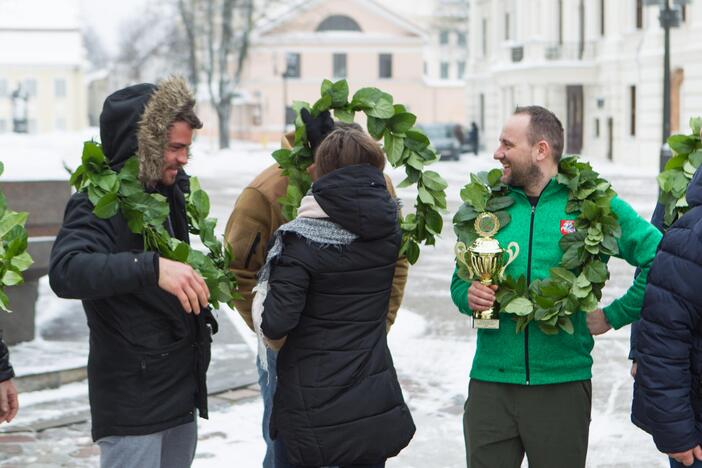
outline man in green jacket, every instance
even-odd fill
[[[585,466],[592,399],[591,378],[593,335],[604,333],[611,327],[619,328],[638,319],[646,284],[646,277],[661,237],[660,232],[640,216],[624,201],[616,197],[611,201],[611,208],[621,226],[622,236],[617,239],[620,257],[642,270],[626,293],[607,306],[587,314],[581,311],[571,316],[575,332],[545,335],[532,320],[523,332],[517,333],[512,315],[502,312],[498,330],[479,329],[463,423],[468,465],[472,468],[519,468],[526,452],[530,465],[541,468],[577,468]],[[551,268],[559,264],[563,253],[559,245],[560,238],[569,232],[577,213],[565,213],[570,189],[556,182],[563,148],[563,126],[554,114],[540,106],[518,107],[504,125],[494,157],[503,165],[502,182],[509,185],[514,204],[507,208],[512,220],[495,235],[502,245],[516,240],[521,252],[507,270],[507,275],[517,278],[524,274],[528,283],[549,277]],[[454,273],[451,285],[452,299],[462,313],[469,315],[493,307],[497,286],[485,286],[476,281],[469,284]]]

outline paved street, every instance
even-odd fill
[[[391,467],[416,468],[464,466],[461,419],[476,336],[465,316],[458,314],[450,299],[449,283],[452,270],[454,236],[449,222],[459,203],[458,194],[470,171],[495,166],[487,156],[476,158],[465,155],[460,163],[442,162],[433,167],[449,181],[449,212],[444,217],[446,225],[436,248],[423,248],[419,262],[411,269],[402,310],[390,335],[390,345],[405,394],[418,428],[415,438],[407,449],[387,464]],[[588,466],[593,468],[666,467],[668,462],[655,449],[649,437],[629,423],[631,381],[628,372],[628,328],[596,339],[594,354],[593,409]],[[249,390],[242,394],[226,394],[213,400],[212,420],[200,423],[200,443],[195,466],[255,467],[262,456],[263,446],[259,436],[261,403],[253,391]],[[0,466],[96,466],[98,450],[90,443],[88,424],[80,424],[40,432],[0,435]],[[234,200],[244,185],[267,161],[264,153],[252,150],[240,164],[233,158],[221,161],[216,171],[208,170],[213,164],[194,160],[192,172],[201,174],[201,182],[211,195],[214,215],[219,218],[219,230],[223,228]],[[632,172],[625,167],[597,164],[618,192],[644,216],[649,217],[655,203],[654,173]],[[623,292],[631,281],[633,269],[620,261],[611,261],[612,278],[606,287],[604,304]],[[400,190],[406,211],[410,209],[414,195],[411,189]],[[390,171],[396,183],[403,178],[399,171]]]

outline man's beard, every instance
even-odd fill
[[[514,165],[511,166],[511,177],[507,184],[517,187],[525,188],[539,182],[543,178],[543,173],[537,165],[532,163],[525,168],[516,169]]]

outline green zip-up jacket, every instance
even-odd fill
[[[562,331],[555,335],[545,335],[533,321],[524,332],[517,334],[512,314],[501,313],[499,330],[478,329],[477,346],[470,377],[484,381],[530,385],[549,384],[590,379],[592,363],[591,351],[595,342],[586,325],[586,313],[581,311],[572,316],[574,333],[570,335]],[[515,278],[525,275],[530,282],[548,277],[551,269],[559,264],[563,253],[559,246],[562,235],[562,221],[576,218],[576,214],[566,214],[565,210],[568,199],[568,187],[559,184],[554,177],[543,191],[536,206],[532,207],[523,190],[513,188],[509,194],[516,202],[508,209],[512,221],[498,232],[496,238],[504,248],[511,241],[517,242],[520,249],[518,257],[507,267],[506,274]],[[616,197],[611,201],[611,207],[621,226],[622,234],[618,240],[619,256],[630,264],[641,268],[641,272],[626,293],[604,308],[605,315],[610,324],[617,329],[638,319],[643,302],[647,275],[662,236],[659,230],[642,218],[624,201]],[[468,307],[467,292],[470,284],[459,278],[454,270],[451,286],[451,295],[460,312],[469,315],[473,312]]]

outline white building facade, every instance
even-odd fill
[[[663,31],[659,24],[657,6],[647,7],[641,0],[471,0],[469,55],[467,78],[467,116],[479,124],[486,151],[495,149],[502,124],[517,106],[536,104],[549,108],[560,117],[566,132],[566,152],[583,154],[586,158],[603,158],[639,166],[657,167],[662,140],[663,78]],[[702,114],[702,42],[698,40],[702,27],[702,2],[696,2],[683,7],[680,27],[671,30],[671,131],[687,133],[689,117]]]

